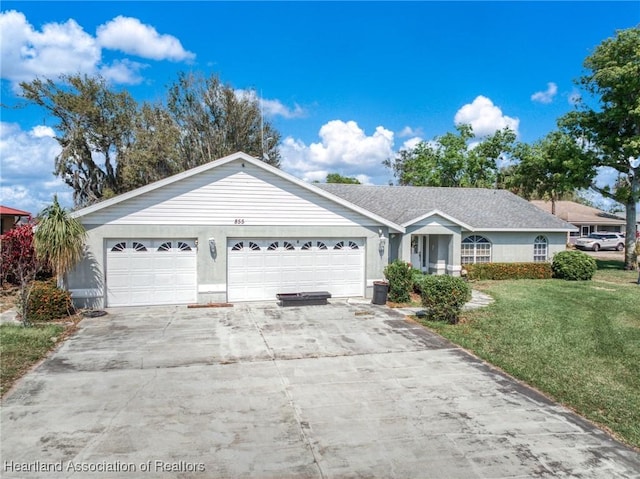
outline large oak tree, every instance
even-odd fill
[[[594,173],[601,167],[611,168],[617,172],[617,180],[613,188],[600,186],[592,182],[591,187],[603,195],[624,205],[626,210],[626,234],[625,268],[632,269],[634,262],[635,236],[637,216],[637,204],[640,200],[640,26],[618,31],[614,37],[604,40],[584,61],[586,73],[577,80],[588,95],[579,102],[576,110],[569,113],[559,120],[559,126],[592,153],[589,165]]]
[[[589,187],[595,173],[590,165],[590,152],[585,152],[575,141],[571,136],[555,130],[542,139],[532,144],[520,143],[514,148],[511,157],[516,162],[501,172],[499,186],[507,189],[527,199],[541,199],[550,200],[552,205],[552,213],[555,214],[555,204],[559,200],[575,194],[575,190]]]
[[[169,88],[167,104],[168,110],[181,132],[179,144],[179,152],[185,168],[191,168],[238,151],[243,151],[277,167],[281,161],[278,147],[280,136],[271,123],[264,120],[258,99],[250,92],[238,92],[228,85],[223,84],[217,76],[202,77],[202,75],[181,73],[175,83]]]
[[[275,166],[279,166],[280,155],[279,150],[280,135],[270,122],[264,120],[258,98],[250,93],[239,92],[224,84],[214,75],[208,78],[193,74],[180,74],[176,83],[168,88],[166,104],[138,104],[127,91],[114,91],[103,78],[80,75],[61,76],[58,81],[38,79],[21,83],[22,95],[25,99],[45,109],[58,122],[54,125],[57,140],[63,150],[54,160],[54,172],[73,189],[75,207],[82,207],[241,150]]]
[[[61,76],[58,83],[48,79],[21,83],[23,97],[43,108],[59,122],[55,126],[57,140],[62,148],[61,152],[55,159],[55,173],[74,190],[74,202],[76,206],[88,205],[105,197],[123,192],[123,188],[118,179],[118,162],[123,152],[127,150],[132,142],[133,121],[137,108],[135,100],[126,92],[112,92],[103,78],[77,75]]]
[[[470,125],[462,124],[456,127],[456,133],[449,132],[431,141],[420,142],[413,148],[401,151],[395,159],[384,162],[385,166],[391,168],[400,185],[447,187],[495,187],[498,177],[499,161],[507,156],[513,148],[516,137],[515,133],[507,128],[496,131],[493,135],[477,140]]]

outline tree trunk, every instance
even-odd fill
[[[636,233],[637,217],[637,203],[640,193],[640,178],[638,178],[638,173],[640,173],[640,167],[634,169],[633,173],[630,177],[630,185],[631,193],[625,206],[626,208],[626,225],[625,248],[625,253],[624,270],[630,270],[634,268],[635,258]]]

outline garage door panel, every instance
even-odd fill
[[[156,304],[175,304],[195,302],[197,294],[196,259],[195,240],[155,239],[129,239],[125,240],[107,240],[106,275],[107,306],[147,305]]]
[[[268,252],[267,252],[265,257],[264,258],[263,267],[270,268],[277,268],[281,266],[282,264],[282,258],[278,255],[274,253]]]
[[[277,293],[286,293],[319,290],[327,290],[335,297],[362,296],[364,289],[364,239],[314,239],[284,238],[282,239],[230,239],[227,244],[228,270],[227,280],[229,301],[267,300],[275,299]],[[249,243],[255,245],[253,249],[248,247]],[[336,244],[341,247],[335,249]]]

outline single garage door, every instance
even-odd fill
[[[195,239],[115,239],[107,240],[106,271],[107,306],[123,306],[190,303],[196,301],[197,293],[196,258]]]
[[[364,292],[365,251],[363,238],[335,239],[302,239],[298,238],[256,239],[228,239],[227,249],[228,267],[228,301],[274,300],[277,293],[309,291],[328,291],[335,297],[363,296]]]

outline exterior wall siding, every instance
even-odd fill
[[[533,247],[536,236],[542,235],[548,239],[548,260],[551,261],[555,253],[566,250],[567,236],[565,232],[478,232],[462,234],[462,239],[468,236],[475,235],[485,236],[492,244],[492,262],[533,262]]]
[[[248,163],[234,161],[141,195],[83,217],[83,223],[122,225],[209,225],[231,226],[240,223],[247,226],[300,226],[304,225],[351,226],[367,222],[371,224],[373,220],[276,175]]]

